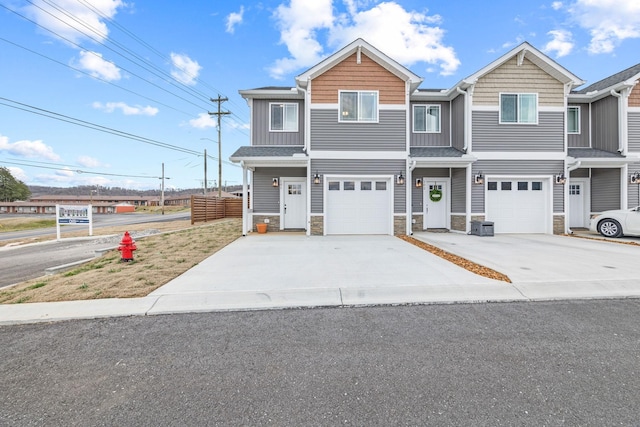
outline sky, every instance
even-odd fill
[[[131,189],[160,189],[164,163],[165,189],[203,188],[205,155],[207,149],[207,188],[216,187],[218,172],[218,133],[217,104],[211,98],[229,98],[220,105],[224,113],[220,122],[223,186],[242,184],[242,169],[227,160],[240,146],[249,145],[249,108],[237,91],[268,86],[295,86],[295,77],[331,54],[360,37],[425,79],[421,87],[448,89],[526,40],[589,84],[640,63],[640,0],[503,1],[442,0],[266,0],[262,1],[182,0],[0,0],[0,166],[8,167],[14,176],[28,185],[121,187]]]

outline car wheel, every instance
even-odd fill
[[[598,224],[598,229],[599,233],[605,237],[616,238],[622,236],[622,228],[619,222],[615,220],[611,219],[605,219]]]

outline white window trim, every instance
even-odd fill
[[[568,106],[567,109],[567,133],[573,135],[577,135],[581,134],[581,107],[579,106]],[[569,130],[568,121],[568,115],[569,109],[577,109],[577,132],[572,132]]]
[[[442,108],[440,104],[414,104],[412,113],[413,115],[412,132],[420,134],[438,134],[442,133]],[[415,107],[419,107],[425,107],[425,114],[428,109],[432,107],[437,107],[439,111],[438,120],[438,131],[428,131],[426,124],[424,131],[417,131],[415,128],[416,119],[415,121],[416,112]],[[425,123],[427,123],[425,116]]]
[[[499,92],[499,124],[512,125],[538,125],[539,121],[539,114],[540,110],[539,105],[539,100],[538,93],[531,93],[521,92],[523,93],[515,92]],[[536,102],[536,115],[535,122],[522,122],[518,121],[514,122],[502,122],[502,95],[518,95],[518,106],[519,104],[520,95],[534,95]]]
[[[338,105],[338,123],[378,123],[379,121],[380,105],[379,90],[339,90]],[[359,94],[364,93],[376,93],[376,103],[375,107],[376,111],[376,120],[362,120],[359,118],[356,120],[342,120],[342,114],[341,101],[343,93],[358,93],[358,104],[359,102]],[[357,111],[360,111],[359,107]]]
[[[299,104],[294,102],[269,102],[269,132],[280,133],[290,133],[299,131]],[[280,105],[284,106],[291,105],[295,106],[296,110],[295,130],[283,129],[272,129],[272,105]],[[284,126],[284,120],[285,108],[283,108],[283,128]]]

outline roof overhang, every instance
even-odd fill
[[[613,85],[603,89],[582,94],[569,94],[568,98],[568,102],[594,102],[598,100],[612,95],[611,93],[612,91],[619,92],[626,89],[633,88],[639,80],[637,76],[632,79],[617,83]]]
[[[603,157],[605,158],[597,157],[575,157],[567,156],[567,163],[569,166],[579,164],[579,168],[619,168],[629,164],[640,163],[640,157]]]
[[[469,155],[464,155],[460,157],[411,157],[411,161],[415,161],[415,165],[417,168],[422,167],[422,168],[431,167],[462,168],[467,166],[473,163],[478,160],[476,157]]]
[[[300,100],[304,99],[304,94],[296,88],[284,89],[270,89],[266,88],[264,89],[258,89],[240,90],[239,93],[243,98],[248,99],[300,99]]]

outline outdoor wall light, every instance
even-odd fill
[[[272,180],[272,186],[275,187],[279,187],[279,179],[276,177],[275,176]]]
[[[631,175],[630,176],[630,183],[635,184],[640,184],[640,172],[637,171]]]
[[[320,181],[320,176],[316,170],[315,176],[314,174],[313,180],[314,184],[320,184],[321,180]]]
[[[404,185],[405,181],[405,177],[403,175],[401,171],[400,173],[397,177],[397,181],[396,181],[398,185]]]
[[[423,184],[422,179],[418,178],[415,181],[415,187],[417,188],[421,188]]]
[[[484,182],[484,177],[482,173],[483,172],[478,172],[478,173],[474,175],[474,183],[477,184],[483,184]]]
[[[560,172],[562,173],[555,175],[555,183],[558,184],[563,184],[566,182],[566,178],[564,174],[564,173]]]

